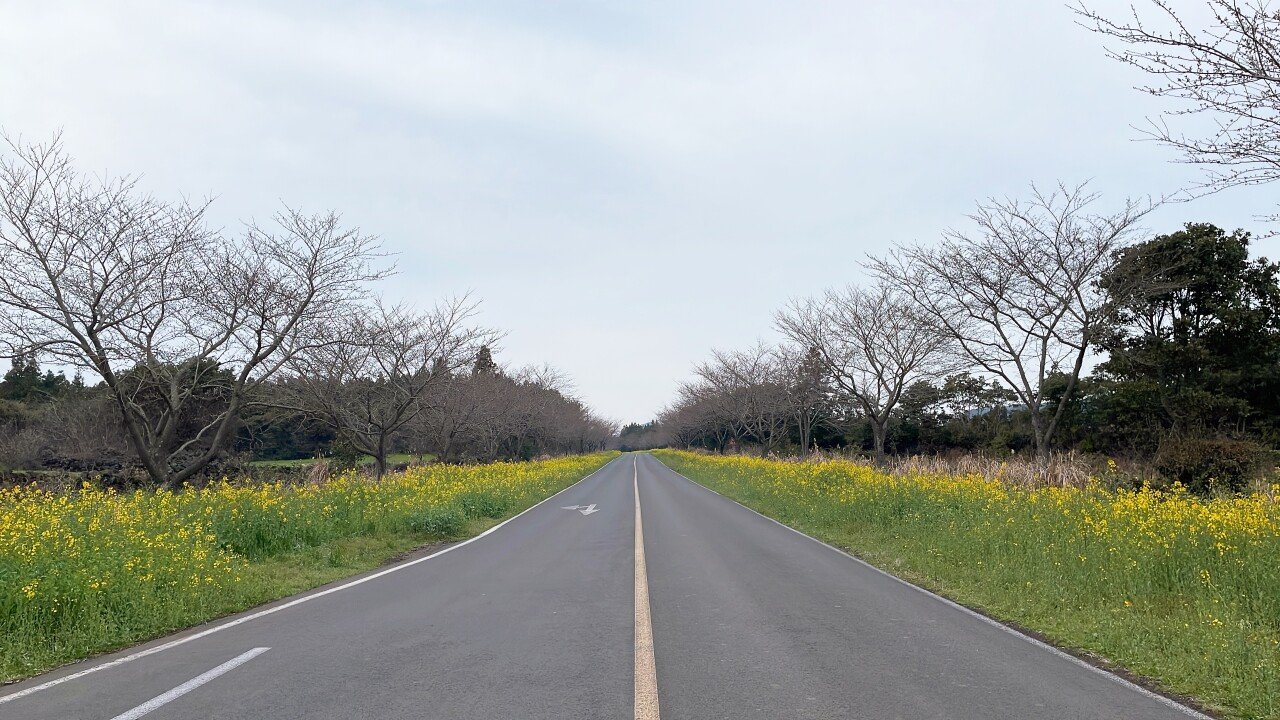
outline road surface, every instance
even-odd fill
[[[585,480],[474,541],[291,599],[0,689],[0,719],[46,720],[408,718],[608,718],[724,719],[771,718],[1164,720],[1196,715],[871,568],[688,481],[646,454],[621,456]]]

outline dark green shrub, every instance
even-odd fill
[[[1204,494],[1223,491],[1236,492],[1246,490],[1253,478],[1257,476],[1271,456],[1271,452],[1264,446],[1252,441],[1219,437],[1190,437],[1166,437],[1162,442],[1155,458],[1155,465],[1159,472],[1171,481],[1178,481],[1193,492]]]

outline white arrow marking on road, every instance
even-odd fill
[[[585,506],[580,505],[568,506],[562,506],[562,509],[579,511],[582,515],[586,516],[599,511],[595,503]]]

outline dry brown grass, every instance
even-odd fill
[[[1042,467],[1031,457],[1020,455],[1001,456],[977,453],[956,453],[889,457],[882,469],[897,475],[925,474],[974,475],[1020,487],[1084,487],[1091,479],[1098,480],[1109,486],[1136,486],[1144,483],[1159,484],[1161,480],[1153,470],[1139,463],[1113,460],[1074,451],[1053,454],[1047,466]],[[777,458],[796,460],[844,459],[870,466],[875,464],[863,455],[819,450],[805,458]]]
[[[928,474],[975,475],[1021,487],[1083,487],[1097,474],[1091,462],[1078,453],[1071,452],[1053,455],[1047,466],[1042,467],[1033,460],[1016,456],[1001,458],[979,455],[945,456],[937,455],[900,457],[889,460],[887,470],[895,474]]]

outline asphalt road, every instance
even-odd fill
[[[67,720],[330,718],[654,718],[730,718],[1173,719],[1195,715],[860,563],[685,480],[648,455],[623,455],[590,477],[476,540],[334,586],[0,689],[0,719]],[[637,518],[641,518],[644,541],[637,548]]]

